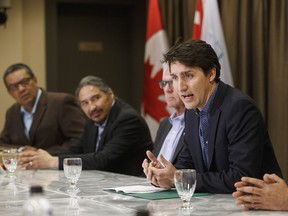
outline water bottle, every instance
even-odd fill
[[[136,216],[149,216],[150,214],[151,213],[147,210],[143,209],[140,209],[136,211]]]
[[[30,189],[30,198],[24,203],[23,208],[23,216],[53,216],[53,214],[51,206],[48,200],[44,197],[43,188],[40,186],[31,186]]]

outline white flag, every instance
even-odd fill
[[[220,77],[222,81],[229,85],[234,86],[230,65],[226,47],[220,16],[219,11],[217,0],[197,0],[196,10],[195,13],[194,24],[193,39],[200,39],[205,41],[211,45],[215,51],[218,57],[219,61],[221,65],[221,75]]]

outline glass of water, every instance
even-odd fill
[[[82,168],[82,159],[80,158],[65,158],[63,161],[64,173],[70,184],[68,189],[67,190],[68,193],[71,194],[75,194],[80,191],[79,188],[76,187],[76,184],[81,174]]]
[[[196,170],[192,169],[183,169],[181,170],[177,170],[174,174],[174,181],[177,192],[180,197],[183,201],[183,202],[182,206],[177,209],[184,210],[188,210],[193,209],[193,207],[190,202],[191,199],[194,193],[196,185]]]
[[[10,177],[14,177],[14,173],[17,168],[18,160],[18,154],[17,149],[6,149],[4,150],[3,151],[2,158],[3,164],[4,164],[6,169],[8,172],[8,176]]]

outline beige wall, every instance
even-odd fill
[[[46,79],[45,72],[45,50],[44,5],[44,0],[11,0],[11,9],[8,10],[8,19],[6,27],[0,25],[0,75],[1,73],[0,90],[1,99],[0,106],[0,131],[3,127],[6,109],[14,102],[12,98],[8,94],[2,80],[2,76],[5,69],[10,65],[14,63],[23,62],[31,67],[38,79],[38,84],[44,88],[45,88]]]

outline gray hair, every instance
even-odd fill
[[[80,96],[79,95],[80,90],[85,86],[87,85],[91,85],[96,87],[100,89],[100,90],[106,94],[108,93],[110,88],[104,81],[104,80],[98,77],[89,75],[81,79],[75,92],[76,97]]]
[[[15,63],[17,64],[13,64],[8,67],[5,71],[3,75],[3,80],[6,87],[7,87],[6,78],[8,75],[18,70],[23,69],[25,70],[28,75],[32,78],[36,76],[34,74],[30,67],[22,63]]]

